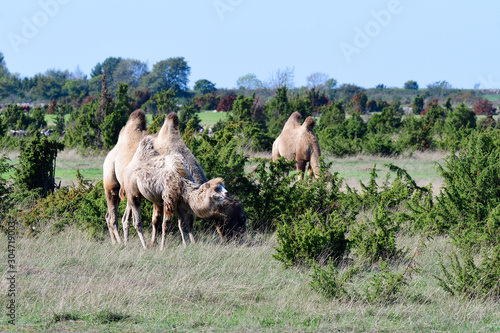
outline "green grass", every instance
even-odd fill
[[[47,122],[47,126],[49,127],[51,126],[55,126],[56,122],[56,115],[52,114],[48,115],[45,115],[45,121]],[[65,114],[64,117],[66,122],[69,121],[70,117],[70,114]]]
[[[495,102],[500,101],[500,94],[486,94],[488,95],[483,95],[483,98],[485,98],[492,102]]]
[[[215,125],[219,120],[223,120],[227,118],[227,116],[228,112],[216,112],[209,111],[205,112],[202,112],[198,113],[201,123],[202,126],[210,126],[208,127]]]
[[[200,119],[201,125],[204,127],[209,126],[209,127],[214,125],[220,120],[224,120],[227,116],[228,112],[220,112],[207,111],[203,112],[200,112],[197,114]],[[147,113],[146,117],[147,123],[150,124],[152,120],[152,115]]]
[[[91,239],[85,233],[70,228],[60,235],[44,232],[35,238],[17,237],[16,256],[18,261],[17,288],[17,318],[15,327],[8,326],[4,315],[0,323],[4,330],[15,332],[30,330],[96,332],[138,332],[161,331],[200,332],[314,332],[353,331],[357,332],[402,331],[492,332],[500,330],[500,307],[494,301],[468,300],[448,296],[437,284],[431,274],[439,274],[437,252],[450,252],[447,240],[439,237],[427,242],[425,247],[419,247],[418,263],[421,270],[406,276],[406,286],[395,302],[388,304],[370,304],[361,301],[353,302],[328,301],[309,288],[309,270],[298,268],[286,269],[272,257],[276,243],[275,236],[250,235],[247,244],[220,245],[215,237],[207,236],[201,237],[198,243],[183,247],[179,235],[169,236],[166,251],[160,252],[158,248],[143,250],[135,236],[128,246],[112,246],[107,239],[100,241]],[[354,287],[360,289],[369,283],[371,268],[365,267]],[[398,244],[412,250],[417,248],[418,238],[401,237]],[[390,265],[392,270],[402,272],[407,267],[403,263]],[[7,274],[4,266],[0,266],[0,280],[6,282]],[[1,234],[0,243],[7,244],[6,236]]]

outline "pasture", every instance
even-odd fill
[[[423,238],[399,234],[397,247],[406,249],[413,259],[411,263],[401,261],[392,264],[390,269],[405,274],[404,288],[394,300],[381,302],[328,300],[310,288],[310,270],[303,267],[286,268],[273,257],[277,243],[276,236],[250,232],[243,243],[221,245],[215,235],[198,233],[198,243],[184,248],[179,234],[169,235],[166,250],[160,253],[159,248],[143,250],[135,233],[127,246],[111,246],[107,234],[103,239],[97,240],[71,226],[58,235],[47,229],[34,237],[19,235],[16,240],[17,276],[17,318],[15,327],[2,324],[5,331],[33,330],[95,332],[135,332],[160,331],[202,332],[206,331],[259,332],[405,331],[493,332],[500,330],[500,310],[497,301],[451,297],[439,287],[434,276],[440,275],[439,256],[454,253],[446,237]],[[434,164],[442,162],[444,155],[435,152],[395,158],[360,156],[345,158],[326,158],[333,163],[330,171],[337,172],[352,187],[358,187],[360,181],[367,182],[374,163],[381,183],[387,171],[384,163],[393,163],[408,170],[419,185],[433,184],[438,187],[442,184]],[[101,179],[103,156],[81,156],[74,151],[63,151],[58,155],[56,177],[66,185],[76,181],[74,174],[77,168],[84,176],[97,181]],[[348,285],[356,291],[371,290],[378,265],[365,267],[359,276]],[[8,288],[7,271],[2,265],[0,285],[4,291]],[[7,244],[6,235],[1,234],[0,243]]]
[[[345,302],[327,300],[310,289],[308,271],[299,267],[286,269],[272,257],[276,241],[273,236],[251,235],[245,244],[220,245],[217,239],[206,235],[197,244],[184,248],[177,236],[168,238],[167,247],[162,253],[158,248],[143,251],[136,236],[128,246],[111,246],[108,241],[101,242],[90,239],[86,233],[71,228],[56,236],[47,231],[35,238],[20,237],[17,242],[19,266],[16,327],[3,326],[3,330],[12,332],[38,330],[49,331],[108,332],[210,332],[331,332],[335,331],[370,332],[422,331],[473,332],[492,332],[500,330],[500,307],[492,301],[450,297],[437,286],[432,274],[439,274],[438,253],[449,251],[446,239],[438,237],[420,246],[417,238],[399,237],[398,244],[419,253],[417,259],[420,271],[407,276],[404,291],[395,301],[385,303]],[[373,273],[369,267],[360,279],[353,282],[355,288],[370,288],[369,278]],[[7,289],[6,272],[2,265],[2,290]],[[397,264],[395,269],[402,271],[408,268],[403,264]],[[0,242],[6,243],[5,235],[1,234]]]
[[[379,295],[388,279],[380,279],[380,264],[363,264],[357,276],[345,285],[355,297],[351,300],[326,298],[311,287],[311,269],[300,265],[287,268],[274,257],[278,244],[276,233],[264,234],[250,230],[241,243],[221,244],[217,235],[195,230],[198,242],[183,248],[179,232],[168,235],[165,251],[155,248],[143,250],[134,231],[127,246],[111,245],[108,233],[95,237],[73,225],[58,233],[51,229],[42,230],[34,237],[23,234],[26,230],[21,228],[16,238],[16,326],[9,326],[5,315],[0,322],[1,331],[155,332],[175,331],[184,332],[345,332],[398,332],[402,331],[495,332],[500,330],[500,308],[497,300],[490,298],[451,296],[439,285],[436,276],[442,276],[441,263],[458,251],[451,245],[449,237],[397,234],[397,248],[406,252],[405,259],[396,259],[390,262],[390,273],[403,275],[404,281],[399,290],[386,298],[370,299],[370,295]],[[405,169],[419,186],[433,185],[435,195],[444,182],[435,166],[443,163],[446,156],[441,152],[417,152],[410,155],[391,157],[365,155],[337,158],[326,155],[325,160],[332,163],[329,171],[337,174],[349,187],[361,190],[360,182],[367,184],[374,167],[378,176],[377,183],[382,184],[389,170],[385,164],[391,163]],[[105,156],[100,154],[82,156],[74,150],[64,150],[57,155],[56,182],[65,185],[76,183],[76,170],[95,183],[102,179],[102,166]],[[225,113],[199,113],[203,125],[214,125]],[[252,158],[270,158],[270,153],[248,153],[249,161],[244,169],[249,174],[257,164]],[[3,264],[0,268],[0,285],[3,291],[9,289],[8,271]],[[17,164],[17,152],[9,152],[12,164]],[[1,244],[8,244],[7,236],[2,232],[0,239]],[[349,269],[348,263],[338,269],[343,273]],[[151,230],[145,229],[145,237],[149,238]],[[354,261],[354,257],[348,257],[346,262]]]

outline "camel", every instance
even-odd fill
[[[107,202],[108,210],[106,214],[106,220],[110,234],[112,243],[122,243],[118,231],[118,224],[117,215],[120,189],[124,181],[124,173],[125,169],[132,159],[141,140],[147,135],[145,116],[143,110],[137,110],[131,114],[127,123],[120,132],[117,144],[108,154],[103,165],[103,180]],[[158,133],[154,135],[154,149],[163,154],[178,153],[184,157],[187,167],[195,181],[201,184],[207,182],[208,180],[202,168],[182,140],[178,127],[178,117],[174,112],[167,116],[164,124]],[[214,224],[223,241],[229,240],[242,234],[246,231],[246,218],[243,208],[239,202],[231,197],[229,197],[216,207],[216,212],[206,220]],[[163,206],[153,205],[153,214],[152,219],[153,229],[151,247],[156,243],[156,231],[160,224]],[[124,242],[127,243],[129,227],[128,222],[131,216],[131,208],[127,205],[122,221],[124,233]],[[193,216],[188,212],[187,221],[192,226]]]
[[[288,160],[296,160],[296,170],[302,172],[299,176],[299,181],[305,172],[307,163],[309,162],[308,171],[310,176],[312,172],[317,179],[320,172],[319,159],[321,152],[318,140],[315,135],[313,130],[315,125],[315,121],[313,117],[307,117],[301,126],[301,115],[297,112],[293,112],[285,124],[283,130],[274,142],[272,148],[272,161],[274,162],[281,156]]]
[[[143,247],[147,248],[143,235],[140,211],[140,204],[142,196],[158,207],[163,206],[162,240],[160,249],[164,250],[167,227],[174,213],[177,212],[179,225],[184,246],[188,235],[191,242],[195,241],[192,229],[192,225],[187,218],[189,212],[201,218],[206,218],[213,214],[216,208],[228,195],[221,178],[212,179],[202,184],[196,183],[193,176],[188,170],[186,161],[182,155],[177,153],[162,155],[154,149],[155,137],[147,136],[141,142],[132,160],[127,167],[125,173],[125,180],[119,196],[123,199],[124,192],[127,194],[127,205],[131,207],[133,221]]]
[[[130,114],[129,118],[125,126],[121,129],[117,143],[113,149],[108,154],[105,159],[103,166],[103,182],[108,209],[106,215],[106,221],[113,244],[122,242],[118,231],[118,216],[119,192],[124,180],[124,172],[126,167],[131,161],[140,142],[148,133],[146,127],[146,118],[144,112],[139,109]],[[126,214],[131,209],[127,205]]]

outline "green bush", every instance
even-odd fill
[[[22,140],[19,157],[19,165],[16,169],[15,176],[16,184],[19,188],[27,190],[39,191],[43,197],[54,190],[55,182],[55,164],[57,153],[64,148],[63,144],[43,136],[37,131],[32,137]]]
[[[444,166],[438,166],[438,170],[443,178],[444,184],[431,213],[436,217],[437,231],[442,232],[448,232],[453,239],[455,243],[466,248],[483,244],[496,244],[498,240],[498,228],[490,228],[496,225],[495,219],[497,207],[500,203],[500,133],[497,131],[473,132],[461,145],[461,149],[457,153],[452,153],[446,158]]]
[[[456,253],[449,257],[449,263],[451,270],[445,266],[445,264],[442,259],[440,264],[442,275],[438,276],[434,275],[437,280],[439,285],[448,293],[452,295],[460,295],[467,298],[493,298],[498,300],[500,297],[500,244],[490,249],[483,251],[481,261],[477,265],[471,251],[463,252],[460,259]]]
[[[358,271],[358,267],[352,267],[348,268],[342,272],[330,261],[324,268],[315,262],[311,262],[311,269],[310,276],[311,280],[309,284],[312,289],[326,298],[330,299],[349,300],[353,297],[347,288],[347,285],[353,277]]]
[[[396,248],[396,235],[399,229],[399,225],[394,220],[391,213],[381,206],[374,211],[372,219],[366,218],[352,225],[349,230],[349,241],[354,254],[363,260],[373,263],[382,260],[387,260],[399,254]]]
[[[363,297],[368,303],[387,304],[397,302],[398,297],[406,283],[403,273],[394,273],[390,271],[385,261],[380,261],[380,265],[379,272],[373,275],[369,283],[365,287],[363,293]]]
[[[273,257],[287,266],[291,266],[299,264],[307,264],[312,260],[319,262],[323,262],[331,258],[335,260],[341,260],[348,251],[348,243],[345,234],[348,222],[342,219],[336,212],[326,215],[309,210],[298,216],[283,216],[281,221],[278,225],[276,234],[278,245],[275,253]]]

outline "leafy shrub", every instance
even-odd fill
[[[275,224],[280,215],[284,213],[291,202],[290,198],[293,190],[292,186],[293,178],[285,175],[295,163],[293,162],[287,162],[283,157],[274,162],[269,162],[269,166],[266,168],[267,162],[264,161],[258,165],[250,179],[250,183],[249,190],[246,194],[241,196],[250,221],[250,225],[254,230],[263,231],[272,231],[276,228]]]
[[[444,185],[439,196],[437,196],[433,212],[436,218],[438,231],[445,231],[450,233],[456,244],[467,247],[484,243],[496,244],[498,229],[490,229],[491,224],[495,217],[491,214],[500,203],[500,169],[499,165],[500,157],[500,134],[496,131],[486,131],[484,132],[475,132],[461,144],[461,149],[456,153],[452,153],[446,158],[444,166],[438,166],[438,170],[443,178]]]
[[[79,183],[62,187],[45,198],[39,198],[33,206],[33,207],[19,213],[19,219],[28,230],[34,234],[48,226],[56,232],[60,232],[70,225],[75,225],[80,229],[88,231],[93,237],[102,238],[103,234],[108,232],[105,220],[105,215],[107,211],[107,206],[102,181],[100,181],[94,185],[91,181],[83,178],[77,169],[76,177]],[[141,218],[146,228],[149,225],[152,214],[152,204],[144,199],[141,208]],[[126,202],[122,201],[119,207],[119,217],[123,214]]]
[[[366,285],[363,294],[364,299],[369,303],[386,304],[395,302],[399,293],[400,293],[405,284],[404,274],[400,273],[394,273],[390,271],[385,261],[380,261],[380,265],[379,272],[373,275],[369,284]]]
[[[394,143],[390,135],[378,133],[374,134],[370,133],[365,136],[365,140],[363,142],[363,152],[370,154],[375,154],[384,156],[388,156],[400,153],[399,152]]]
[[[41,195],[44,196],[53,191],[55,184],[55,163],[57,152],[63,149],[64,145],[54,140],[41,135],[38,131],[30,138],[24,139],[21,143],[21,147],[19,157],[19,166],[17,167],[15,177],[17,186],[23,189],[30,190],[40,191]]]
[[[399,225],[394,220],[391,213],[380,206],[373,212],[373,219],[364,219],[351,226],[349,230],[349,241],[354,254],[361,258],[371,263],[381,260],[385,260],[390,258],[398,253],[396,246],[396,234],[399,229]]]
[[[476,264],[471,251],[464,252],[461,259],[456,253],[449,257],[449,263],[451,267],[451,271],[447,268],[441,259],[440,265],[443,275],[439,276],[433,275],[437,280],[439,285],[448,293],[452,295],[460,295],[467,298],[488,297],[498,299],[500,298],[500,244],[486,251],[483,249],[482,258],[479,264]]]
[[[315,262],[311,262],[311,269],[310,276],[311,280],[309,284],[312,289],[326,298],[331,299],[350,300],[352,296],[347,289],[346,285],[358,271],[358,267],[351,267],[345,270],[341,273],[337,267],[331,262],[324,267],[321,266]]]
[[[342,259],[348,250],[348,243],[345,237],[347,223],[335,212],[329,215],[320,214],[309,210],[297,217],[293,216],[283,216],[277,228],[277,238],[278,246],[273,257],[288,266],[299,264],[306,264],[311,260],[320,262],[330,258],[337,260]]]

